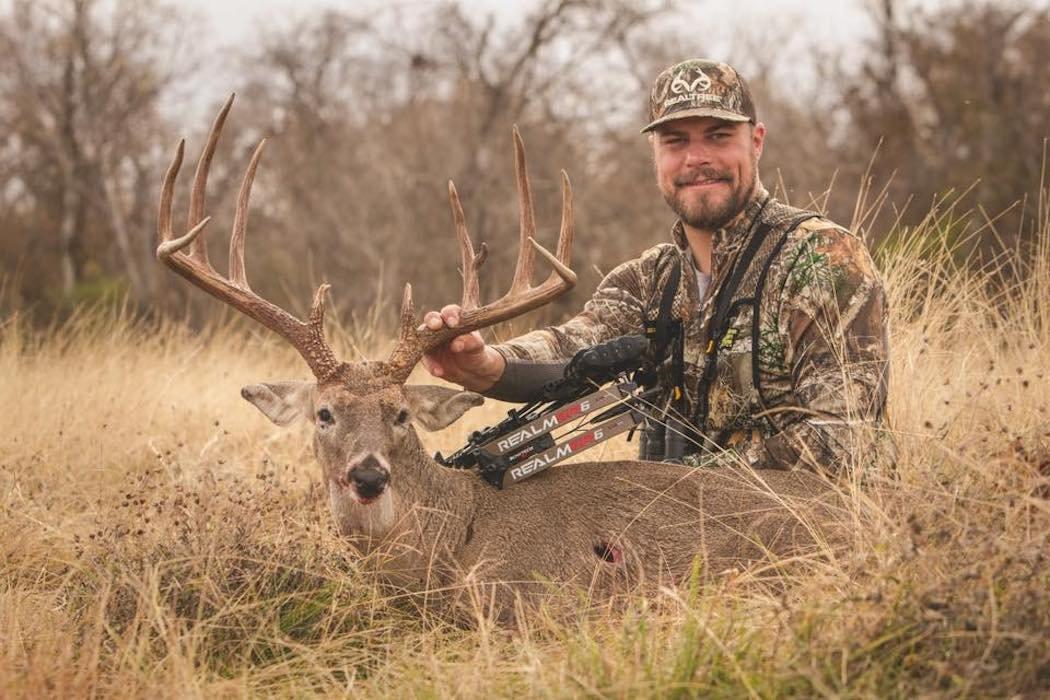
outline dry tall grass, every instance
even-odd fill
[[[893,311],[891,420],[900,446],[896,480],[877,492],[861,489],[853,500],[859,525],[847,556],[813,567],[780,594],[750,586],[746,572],[667,591],[659,599],[639,599],[624,612],[574,621],[538,616],[516,631],[457,628],[378,585],[368,562],[351,553],[332,531],[306,429],[278,430],[238,397],[239,386],[256,381],[305,375],[293,353],[268,336],[221,324],[196,335],[173,323],[138,323],[117,312],[86,312],[44,333],[32,333],[13,317],[0,327],[0,526],[3,530],[0,588],[0,697],[235,697],[261,695],[465,696],[899,695],[1036,695],[1050,687],[1048,544],[1050,483],[1050,219],[1041,210],[1042,246],[999,261],[1023,266],[1021,281],[1006,278],[1002,264],[974,271],[947,241],[959,224],[948,206],[896,239],[881,260]],[[446,452],[503,410],[486,406],[429,442]]]

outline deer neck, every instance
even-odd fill
[[[401,469],[403,478],[397,480],[393,486],[399,509],[419,531],[424,540],[438,538],[450,547],[457,547],[465,541],[476,505],[477,477],[471,472],[446,468],[440,465],[430,456],[422,445],[417,443],[412,449],[410,467]],[[413,510],[418,511],[413,516],[408,513]]]

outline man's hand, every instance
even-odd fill
[[[452,338],[447,344],[438,347],[425,354],[422,359],[424,366],[433,376],[462,385],[465,389],[481,392],[491,387],[502,375],[505,368],[505,360],[499,352],[487,345],[478,330]],[[447,305],[439,311],[430,311],[425,314],[423,324],[434,331],[444,327],[455,328],[460,324],[460,305]]]

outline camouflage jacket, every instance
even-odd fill
[[[863,241],[827,219],[817,217],[802,221],[787,237],[769,267],[758,308],[759,393],[755,390],[752,368],[752,304],[743,303],[731,322],[719,349],[716,376],[711,386],[704,448],[686,462],[736,459],[757,468],[812,468],[835,472],[873,454],[881,430],[888,383],[888,344],[884,288]],[[524,362],[550,362],[569,358],[579,350],[621,335],[642,333],[646,319],[654,319],[672,266],[660,263],[667,256],[679,256],[681,277],[672,312],[684,323],[685,418],[693,417],[716,298],[756,228],[756,216],[771,227],[732,298],[752,298],[764,265],[792,222],[806,213],[774,200],[759,183],[749,204],[733,222],[716,232],[713,242],[711,282],[703,298],[698,298],[697,273],[681,222],[673,226],[673,243],[659,244],[607,274],[581,313],[561,325],[535,331],[496,346],[511,366]],[[661,405],[665,410],[672,404],[668,394]]]

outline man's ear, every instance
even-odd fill
[[[286,426],[299,417],[312,418],[313,407],[317,386],[316,382],[298,381],[283,381],[285,382],[251,384],[241,389],[241,396],[254,405],[273,422],[280,426]]]
[[[406,385],[404,389],[413,421],[429,431],[439,430],[449,425],[459,418],[470,408],[481,405],[484,401],[484,397],[474,392],[458,390],[447,387],[428,385]]]
[[[756,161],[761,158],[764,148],[764,138],[766,134],[766,128],[763,122],[759,122],[752,128],[752,142]]]

